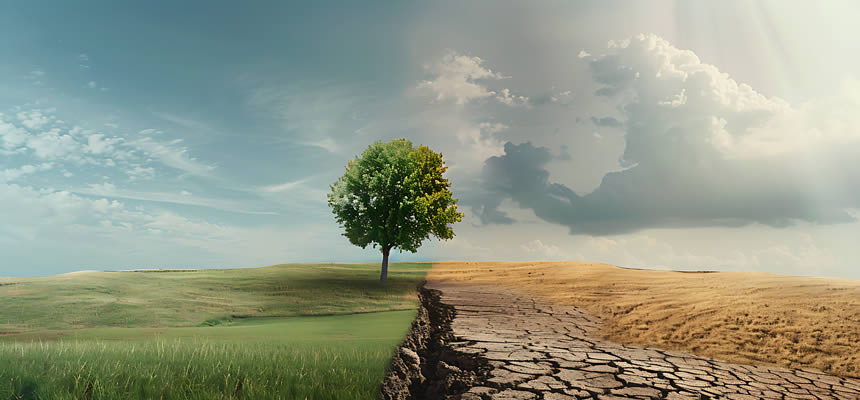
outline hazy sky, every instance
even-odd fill
[[[122,5],[106,2],[15,3],[0,15],[0,276],[46,275],[77,270],[164,267],[246,267],[305,261],[379,261],[378,250],[355,248],[341,235],[324,198],[346,163],[373,141],[404,137],[442,152],[465,217],[451,242],[429,242],[416,254],[393,254],[393,260],[590,260],[632,267],[761,271],[860,278],[860,37],[855,20],[860,8],[856,1],[590,2],[312,2],[150,2]]]

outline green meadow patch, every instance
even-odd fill
[[[243,270],[211,270],[172,272],[92,272],[44,278],[0,279],[0,333],[0,399],[114,399],[118,398],[163,399],[376,399],[388,362],[409,327],[416,308],[415,288],[423,279],[429,264],[393,264],[388,286],[380,287],[376,279],[378,265],[346,264],[289,265]]]

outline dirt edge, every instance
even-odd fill
[[[476,356],[455,351],[450,345],[455,339],[451,330],[451,322],[456,314],[454,308],[440,302],[441,291],[425,288],[426,282],[418,287],[419,304],[418,311],[406,338],[393,358],[381,389],[380,398],[384,400],[418,400],[441,399],[451,400],[458,399],[475,384],[486,380],[490,367],[486,361]]]

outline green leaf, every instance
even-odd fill
[[[440,153],[436,153],[425,146],[414,147],[407,139],[396,139],[386,143],[378,141],[369,146],[360,156],[348,162],[345,174],[332,185],[328,201],[337,221],[344,229],[344,235],[354,244],[363,248],[368,246],[416,252],[424,240],[434,236],[440,239],[450,239],[455,236],[451,225],[462,220],[463,214],[457,210],[457,201],[449,189],[450,183],[443,175],[447,168]]]

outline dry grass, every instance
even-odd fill
[[[576,305],[605,319],[604,333],[610,340],[691,352],[700,355],[734,362],[777,365],[792,368],[812,367],[843,376],[860,377],[860,280],[801,277],[749,272],[693,273],[626,269],[603,264],[578,262],[503,263],[497,262],[448,262],[435,264],[428,276],[429,280],[456,280],[507,285],[554,302]]]

